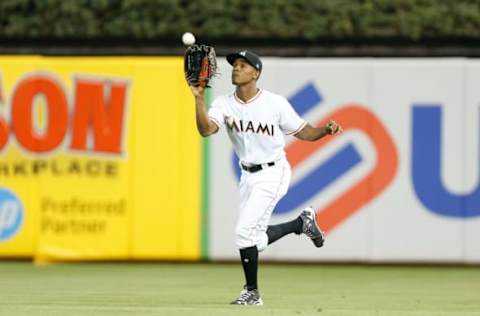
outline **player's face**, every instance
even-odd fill
[[[232,84],[237,85],[242,85],[247,84],[257,79],[259,74],[258,71],[245,60],[241,58],[239,58],[234,61],[232,72]]]

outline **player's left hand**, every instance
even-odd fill
[[[343,131],[343,129],[340,124],[336,123],[334,120],[330,120],[327,124],[326,126],[327,132],[329,135],[333,135],[342,133]]]

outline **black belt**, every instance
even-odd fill
[[[269,163],[253,165],[247,166],[243,164],[241,164],[243,170],[253,173],[261,170],[265,168],[270,167],[275,165],[275,162],[267,162]]]

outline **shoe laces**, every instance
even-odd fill
[[[317,238],[322,236],[322,234],[316,226],[314,219],[309,216],[307,216],[305,226],[304,232],[308,237],[313,238]]]
[[[306,234],[311,230],[313,222],[313,218],[309,215],[311,214],[305,212],[303,216],[302,215],[302,220],[304,225],[303,226],[304,233]]]
[[[237,301],[242,302],[247,302],[250,298],[254,296],[254,291],[242,290],[242,291],[237,299]]]
[[[305,232],[304,232],[308,237],[313,238],[318,236],[314,236],[314,232],[312,228],[313,228],[313,222],[312,224],[311,222],[307,224],[307,228]]]

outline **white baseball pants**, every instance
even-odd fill
[[[236,237],[236,246],[240,249],[255,246],[255,244],[260,252],[268,246],[268,237],[266,232],[271,215],[276,205],[283,196],[287,193],[291,175],[291,168],[287,160],[284,158],[275,162],[275,165],[253,173],[243,170],[240,179],[240,202],[238,218],[235,231]]]

